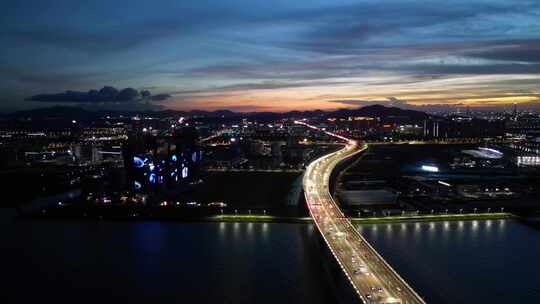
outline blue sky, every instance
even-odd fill
[[[232,0],[224,1],[65,1],[5,1],[0,12],[0,111],[51,105],[23,100],[35,94],[62,92],[68,90],[88,91],[108,85],[150,90],[154,93],[171,94],[171,98],[156,105],[176,109],[228,109],[249,111],[355,107],[375,103],[412,107],[481,106],[506,106],[515,102],[531,107],[538,106],[540,93],[540,1],[335,1]],[[136,105],[123,104],[128,108]]]

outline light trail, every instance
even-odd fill
[[[348,142],[354,142],[354,141],[347,138],[338,134],[321,129],[315,126],[314,126],[302,121],[294,121],[295,124],[303,125],[311,129],[313,129],[324,133],[330,136],[335,137]]]
[[[425,303],[422,299],[391,267],[359,233],[345,216],[333,199],[328,189],[330,175],[338,163],[367,149],[366,145],[359,147],[357,142],[336,134],[321,129],[301,121],[295,121],[295,123],[323,132],[347,142],[345,148],[317,159],[307,167],[303,181],[306,200],[310,214],[327,245],[362,302],[367,303]]]

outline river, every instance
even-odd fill
[[[483,221],[459,221],[385,224],[359,226],[359,230],[366,238],[406,281],[429,303],[540,303],[540,276],[539,272],[540,242],[540,230],[528,226],[513,220],[485,220]]]
[[[54,299],[54,303],[95,303],[106,302],[129,303],[332,303],[333,299],[320,260],[321,256],[313,242],[316,232],[312,225],[268,223],[207,223],[80,221],[26,220],[15,218],[12,209],[0,209],[0,254],[3,262],[1,296],[15,303],[33,303],[37,300]],[[540,256],[540,231],[511,220],[362,225],[359,229],[397,271],[430,303],[540,303],[538,260]]]

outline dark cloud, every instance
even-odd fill
[[[524,74],[540,74],[540,64],[526,64],[515,63],[511,64],[423,64],[393,68],[390,70],[404,71],[410,73],[426,74],[431,76],[444,75],[494,75],[492,74],[501,75]]]
[[[531,40],[529,41],[525,41],[507,42],[496,47],[487,50],[467,53],[467,56],[486,59],[503,61],[507,61],[527,63],[540,63],[540,40]]]
[[[220,87],[215,89],[215,91],[233,91],[256,90],[268,90],[286,88],[296,88],[314,86],[322,86],[331,84],[334,85],[342,85],[354,83],[350,81],[291,81],[287,82],[283,81],[262,81],[264,82],[252,83],[245,83],[227,86]]]
[[[172,96],[169,94],[156,94],[158,95],[150,96],[151,100],[156,101],[162,101],[166,100]]]
[[[91,1],[83,5],[70,1],[39,0],[31,5],[18,1],[6,5],[0,20],[0,67],[0,82],[11,93],[30,95],[35,93],[60,91],[67,87],[75,90],[57,94],[34,95],[30,100],[66,102],[121,102],[141,99],[160,102],[170,97],[166,94],[152,96],[148,93],[128,91],[110,92],[78,92],[83,88],[95,87],[103,83],[149,83],[152,91],[171,93],[184,106],[192,100],[206,101],[236,94],[246,103],[257,100],[256,92],[247,97],[244,91],[270,90],[283,91],[289,88],[313,86],[305,100],[319,94],[315,90],[343,85],[344,92],[332,99],[343,99],[343,104],[370,103],[362,99],[362,88],[379,85],[381,90],[364,95],[388,104],[399,100],[384,100],[384,96],[408,96],[400,93],[421,89],[424,83],[429,83],[429,88],[444,85],[462,76],[499,75],[502,80],[513,78],[500,75],[540,74],[540,42],[538,38],[540,2],[530,0],[459,0],[448,2],[435,1],[369,0],[346,4],[340,1],[289,1],[285,0],[263,1],[236,0],[223,2],[213,0],[191,1]],[[474,88],[479,95],[491,93],[495,86],[489,88],[479,85]],[[531,78],[525,88],[531,88],[539,80]],[[508,81],[501,84],[507,92],[511,89]],[[457,88],[471,87],[476,84],[466,83]],[[524,82],[515,85],[525,87]]]
[[[0,63],[0,69],[2,72],[0,75],[0,80],[8,81],[27,86],[35,89],[39,92],[39,88],[45,88],[54,87],[59,84],[61,84],[66,87],[82,87],[87,86],[101,75],[99,73],[86,71],[82,72],[62,72],[55,70],[51,70],[44,72],[20,69],[13,63]]]
[[[71,4],[64,7],[59,5],[57,9],[46,10],[60,15],[36,13],[44,23],[39,26],[28,27],[24,26],[11,26],[0,29],[1,37],[12,44],[23,44],[35,46],[50,46],[62,49],[74,50],[90,54],[93,56],[131,50],[163,39],[185,37],[229,25],[237,24],[240,20],[244,20],[238,13],[224,5],[215,4],[213,9],[196,5],[177,8],[178,12],[170,11],[162,11],[160,15],[148,15],[152,12],[135,11],[136,4],[133,8],[124,7],[119,3],[103,5],[103,7],[96,3],[92,6],[95,10],[86,12],[80,17],[80,23],[74,23],[78,26],[58,26],[56,20],[76,20],[75,16],[64,15],[63,9],[68,10]],[[130,14],[140,14],[140,19],[125,18]],[[109,7],[110,11],[99,11],[105,6]],[[23,15],[18,17],[24,21],[29,16]],[[75,4],[74,11],[81,9]],[[36,20],[27,20],[30,24]]]
[[[478,3],[470,2],[464,3],[420,2],[413,3],[405,1],[376,1],[360,4],[302,11],[280,18],[282,22],[304,25],[306,29],[292,39],[273,40],[269,42],[288,48],[327,54],[356,54],[364,52],[366,47],[389,47],[413,43],[431,43],[438,40],[444,40],[445,37],[438,37],[438,33],[426,30],[449,23],[465,24],[484,16],[494,16],[516,12],[521,13],[539,6],[527,3]],[[478,39],[472,31],[457,31],[450,33],[455,40],[459,34],[462,40]],[[408,37],[406,44],[399,38]],[[414,34],[417,30],[422,34]]]
[[[133,102],[144,100],[156,100],[163,101],[171,96],[166,94],[151,95],[149,91],[145,90],[140,92],[132,88],[126,88],[119,90],[111,86],[105,86],[99,90],[91,90],[87,92],[73,91],[67,91],[62,93],[50,94],[37,94],[26,99],[30,101],[49,102],[59,102],[82,103],[90,103]]]
[[[337,60],[330,60],[322,58],[311,59],[308,61],[288,62],[290,61],[276,62],[268,62],[246,63],[241,62],[233,63],[211,65],[195,68],[187,72],[161,71],[170,75],[174,75],[181,78],[194,76],[201,77],[225,77],[246,80],[257,80],[264,81],[268,84],[275,81],[288,84],[285,86],[293,86],[290,81],[313,81],[339,77],[344,77],[353,76],[363,71],[378,67],[374,65],[363,63],[363,59],[350,57]]]
[[[439,43],[426,45],[411,45],[374,48],[364,48],[355,55],[340,56],[336,58],[318,57],[299,60],[295,62],[286,61],[280,62],[242,62],[222,64],[216,64],[194,68],[186,72],[161,71],[181,77],[199,76],[204,77],[230,77],[238,79],[258,79],[286,81],[309,81],[336,78],[360,77],[371,71],[392,73],[397,71],[407,77],[400,79],[393,79],[389,82],[381,81],[372,84],[391,84],[421,82],[452,77],[452,75],[522,74],[534,74],[540,72],[540,41],[505,40],[503,41]],[[417,59],[436,58],[439,60],[423,61]]]

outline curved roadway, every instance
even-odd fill
[[[311,215],[320,233],[363,303],[425,303],[422,299],[386,262],[359,233],[338,207],[328,189],[330,176],[336,165],[343,160],[365,150],[368,146],[359,147],[356,142],[349,140],[345,148],[317,159],[307,167],[303,181],[306,201]]]

